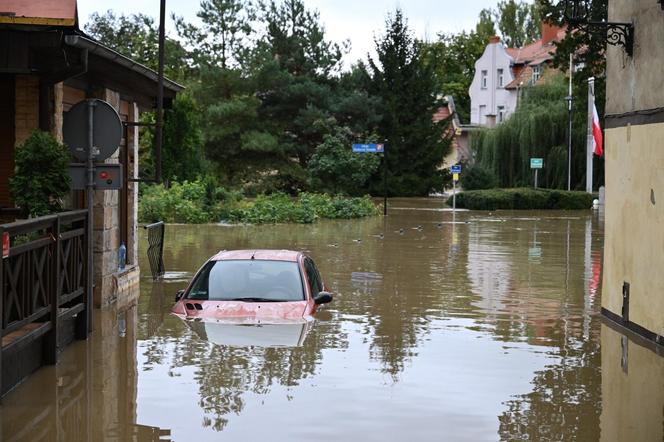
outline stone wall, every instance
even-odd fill
[[[35,75],[15,75],[15,145],[20,145],[28,138],[33,131],[39,128],[39,77]]]

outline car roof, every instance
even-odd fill
[[[247,250],[233,250],[229,251],[225,250],[218,253],[211,258],[212,261],[235,260],[248,260],[252,259],[259,260],[269,260],[284,261],[297,262],[299,257],[302,253],[297,251],[283,250],[253,249]]]

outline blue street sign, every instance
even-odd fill
[[[384,144],[353,144],[352,147],[352,151],[355,152],[367,152],[380,153],[384,152]]]
[[[459,164],[451,166],[451,172],[454,173],[461,173],[461,165],[457,165]]]

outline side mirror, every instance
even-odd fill
[[[185,292],[184,288],[183,290],[178,291],[175,296],[175,302],[178,302],[183,296]]]
[[[314,303],[317,305],[329,303],[333,300],[333,296],[332,294],[328,292],[323,291],[318,293],[319,294],[314,297]]]

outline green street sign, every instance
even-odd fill
[[[530,161],[530,168],[533,169],[539,169],[543,168],[543,159],[541,158],[531,158]]]

